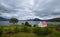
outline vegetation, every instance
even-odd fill
[[[14,18],[11,18],[9,21],[9,22],[14,24],[17,23],[18,23],[18,19]]]
[[[56,30],[60,31],[60,25],[57,25],[56,28]]]
[[[33,26],[31,27],[27,26],[23,25],[25,26],[20,25],[16,25],[4,26],[1,25],[0,28],[0,37],[11,37],[9,36],[16,37],[60,37],[60,30],[55,29],[60,26],[60,25],[53,25],[51,24],[46,27],[42,28],[41,28],[37,26]]]
[[[27,22],[25,22],[25,26],[27,26],[31,27],[31,25]]]
[[[46,27],[47,28],[42,28],[38,27],[34,29],[34,33],[40,36],[48,35],[52,33],[52,29],[51,31],[50,29]]]
[[[4,28],[0,27],[0,37],[3,33],[3,29]]]
[[[18,23],[18,19],[14,18],[12,18],[8,21],[11,23],[13,23],[13,25],[7,26],[0,25],[0,37],[60,37],[60,25],[55,25],[51,24],[46,27],[38,27],[38,25],[31,26],[29,23],[29,22],[22,23],[21,25],[18,25],[14,23]],[[15,25],[14,26],[14,24],[15,24]]]
[[[52,19],[48,20],[48,21],[59,22],[60,22],[60,18],[56,18]]]
[[[26,26],[25,25],[22,29],[23,32],[31,32],[31,28]]]
[[[19,28],[17,27],[13,29],[15,30],[14,31],[17,33],[19,32]]]

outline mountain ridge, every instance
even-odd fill
[[[1,18],[0,16],[0,21],[7,21],[10,20],[2,17]]]
[[[60,18],[55,18],[46,20],[42,20],[38,18],[33,18],[35,19],[28,19],[24,21],[56,21],[60,22]],[[7,18],[0,17],[0,21],[9,21],[9,19],[5,19]],[[25,20],[21,20],[19,21],[23,21]]]

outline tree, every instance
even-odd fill
[[[25,22],[25,26],[27,26],[31,27],[32,26],[28,23],[30,22]]]
[[[18,23],[18,19],[14,18],[11,18],[9,21],[9,22],[14,24],[17,23]]]

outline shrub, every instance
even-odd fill
[[[13,29],[15,30],[14,31],[17,33],[19,32],[19,28],[17,27]]]
[[[4,29],[4,33],[6,33],[11,30],[9,29]]]
[[[6,34],[9,34],[16,33],[10,28],[6,30]]]
[[[0,37],[3,33],[3,30],[4,29],[0,28]]]
[[[34,33],[38,35],[47,35],[52,33],[52,30],[50,30],[47,28],[42,28],[38,27],[34,29]]]
[[[28,26],[31,27],[31,25]]]
[[[47,35],[52,33],[52,30],[48,28],[43,28],[43,35]]]
[[[31,27],[31,25],[27,22],[25,22],[25,26]]]
[[[56,28],[56,30],[60,31],[60,25],[57,25]]]
[[[30,32],[31,30],[31,28],[26,26],[25,25],[22,29],[23,32]]]
[[[35,27],[33,30],[34,33],[39,33],[40,29],[41,28]]]
[[[37,27],[39,25],[34,24],[33,27]]]

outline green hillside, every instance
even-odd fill
[[[60,18],[56,18],[52,19],[48,20],[48,21],[59,22],[60,22]]]

